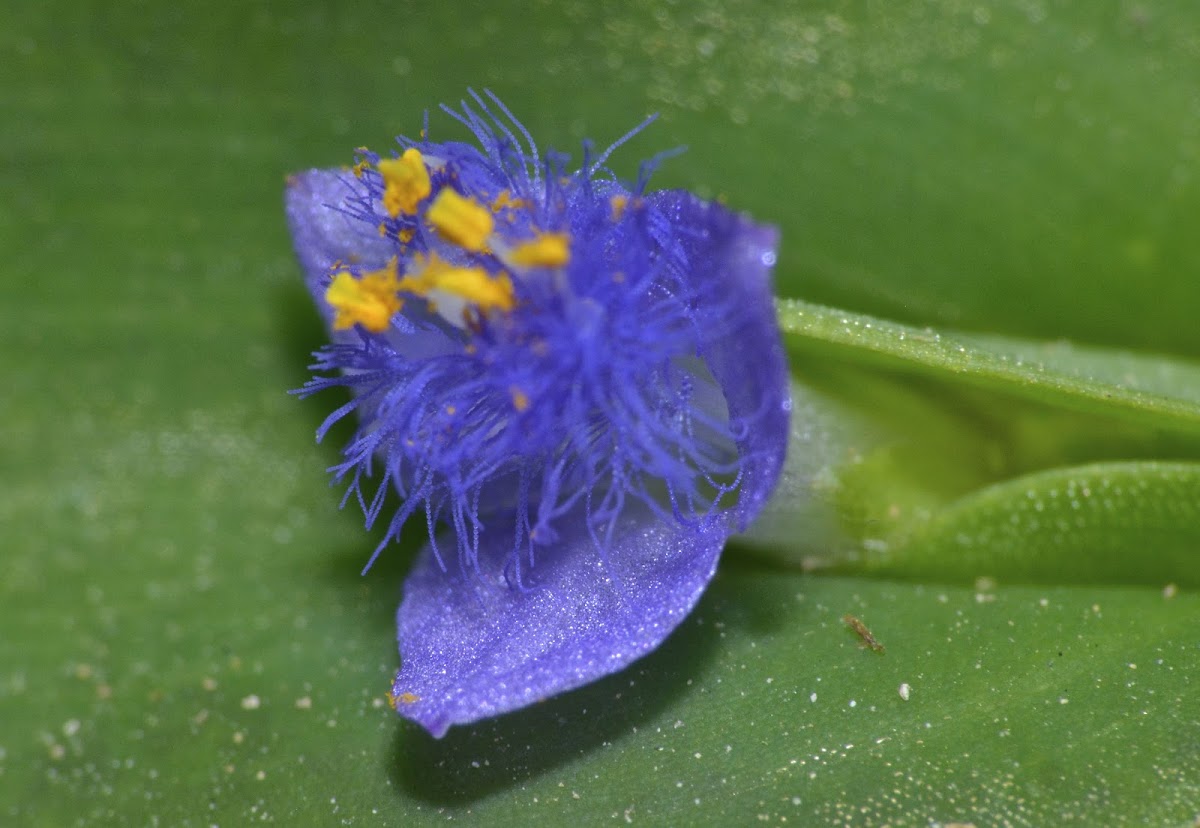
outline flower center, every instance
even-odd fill
[[[459,173],[439,158],[425,156],[412,146],[397,158],[361,161],[352,169],[356,177],[366,180],[370,199],[381,204],[385,217],[378,227],[383,236],[394,236],[402,252],[383,269],[356,274],[347,267],[335,273],[324,298],[335,311],[334,329],[343,330],[359,325],[371,333],[386,333],[407,299],[424,300],[427,309],[461,330],[476,330],[482,318],[512,312],[518,301],[510,271],[523,274],[538,269],[558,270],[567,266],[572,258],[570,234],[542,230],[532,221],[533,204],[529,199],[514,197],[509,189],[503,189],[487,200],[460,192]]]

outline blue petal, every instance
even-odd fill
[[[429,546],[422,553],[407,581],[397,621],[402,667],[393,687],[398,711],[440,737],[450,727],[514,710],[613,673],[657,647],[691,610],[711,578],[727,536],[745,528],[766,502],[778,479],[786,448],[789,412],[785,358],[775,317],[771,280],[778,232],[683,192],[659,192],[646,198],[686,232],[681,242],[694,279],[707,281],[724,306],[738,309],[720,340],[707,343],[703,357],[723,393],[735,431],[743,471],[736,505],[713,521],[697,524],[670,522],[642,507],[628,505],[604,560],[591,536],[582,509],[555,524],[564,528],[552,554],[542,554],[533,568],[522,572],[522,589],[517,588],[511,571],[512,537],[506,532],[482,533],[477,571],[462,572],[456,555],[443,556],[446,572]]]
[[[623,517],[606,568],[580,515],[565,521],[556,555],[546,555],[526,576],[525,590],[509,584],[503,569],[511,556],[511,542],[503,533],[480,544],[479,573],[460,571],[454,556],[447,556],[450,572],[442,571],[430,547],[425,547],[408,579],[398,617],[401,668],[394,686],[397,710],[440,738],[451,725],[464,724],[520,708],[614,672],[657,647],[690,612],[713,575],[726,533],[716,526],[704,531],[667,525],[650,514],[629,509]]]
[[[726,398],[731,421],[742,424],[745,430],[738,442],[744,473],[737,506],[733,511],[734,531],[742,532],[763,507],[777,483],[785,457],[791,408],[786,357],[775,311],[772,272],[777,258],[778,230],[772,226],[758,225],[746,217],[682,191],[661,191],[649,194],[646,200],[664,212],[677,227],[691,228],[694,233],[683,242],[695,279],[709,282],[730,307],[737,308],[733,329],[709,347],[704,359]]]
[[[366,269],[383,268],[395,252],[389,241],[380,237],[375,228],[343,212],[341,206],[354,190],[350,182],[353,178],[349,172],[315,169],[289,176],[285,197],[287,218],[297,255],[305,275],[306,285],[327,325],[332,322],[333,310],[323,299],[331,267],[338,262],[361,265]]]

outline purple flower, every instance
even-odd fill
[[[368,527],[384,516],[388,530],[372,561],[411,517],[427,523],[430,539],[407,580],[397,620],[401,665],[391,696],[398,711],[440,737],[451,726],[514,710],[616,671],[657,647],[691,610],[711,578],[727,536],[745,528],[773,490],[784,458],[789,408],[785,361],[773,309],[770,275],[778,233],[683,191],[645,192],[646,179],[661,156],[646,163],[632,186],[617,179],[606,166],[610,153],[650,123],[645,122],[597,156],[586,143],[578,170],[562,155],[542,152],[496,96],[472,94],[473,101],[444,112],[470,129],[478,144],[430,141],[401,139],[396,158],[361,150],[351,171],[310,170],[288,181],[287,215],[308,286],[332,333],[332,343],[316,352],[315,375],[300,394],[344,386],[352,396],[318,429],[319,440],[336,421],[355,412],[359,427],[332,473],[362,505]],[[389,487],[401,496],[398,511],[382,513]]]

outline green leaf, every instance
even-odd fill
[[[779,301],[780,322],[794,356],[800,361],[819,355],[822,349],[838,351],[834,354],[900,373],[950,380],[962,386],[1003,393],[1088,414],[1127,419],[1142,425],[1200,434],[1200,364],[1187,360],[1109,349],[1081,347],[1064,341],[1038,343],[1009,337],[956,334],[915,327],[795,300]],[[800,367],[795,372],[803,378],[805,371]]]
[[[414,726],[399,724],[384,703],[387,633],[378,621],[393,593],[376,578],[359,587],[329,564],[324,587],[281,564],[272,572],[275,589],[301,601],[285,612],[266,607],[196,629],[175,629],[153,602],[117,615],[128,640],[146,642],[136,655],[90,650],[91,633],[79,634],[75,663],[51,660],[37,672],[56,682],[6,686],[6,721],[31,721],[34,744],[7,758],[8,809],[20,824],[189,822],[236,824],[262,820],[306,825],[349,820],[392,825],[432,824],[452,817],[500,826],[631,819],[650,824],[748,824],[761,818],[798,824],[944,824],[949,822],[1051,824],[1069,815],[1084,824],[1109,824],[1114,813],[1132,823],[1187,824],[1196,807],[1197,735],[1187,700],[1199,676],[1192,628],[1200,608],[1195,594],[1163,595],[1134,588],[1007,587],[993,593],[725,568],[686,626],[659,651],[627,672],[523,712],[431,740]],[[864,649],[840,618],[848,612],[862,619],[887,650],[882,656]],[[176,618],[219,609],[219,597],[174,598]],[[101,629],[114,605],[93,599],[81,615]],[[166,634],[179,655],[166,654],[152,643]]]
[[[895,553],[870,556],[867,568],[908,578],[986,577],[997,574],[1007,581],[1142,583],[1200,585],[1200,463],[1145,461],[1077,466],[1026,475],[960,499],[906,539]]]
[[[799,382],[792,390],[798,416],[783,490],[755,536],[762,541],[804,537],[774,544],[772,554],[810,566],[832,566],[908,578],[967,580],[987,576],[1009,581],[1197,584],[1200,579],[1200,478],[1200,367],[1187,361],[1054,343],[1042,345],[1006,338],[946,334],[794,301],[779,305]],[[1130,555],[1131,548],[1152,550],[1151,554]]]

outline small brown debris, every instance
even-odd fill
[[[395,710],[402,704],[407,705],[420,701],[420,697],[410,692],[405,692],[397,694],[389,692],[388,699],[389,705]]]
[[[849,614],[845,614],[842,619],[858,636],[862,642],[862,646],[868,647],[873,651],[881,654],[885,652],[885,648],[874,636],[866,625],[858,618]]]

